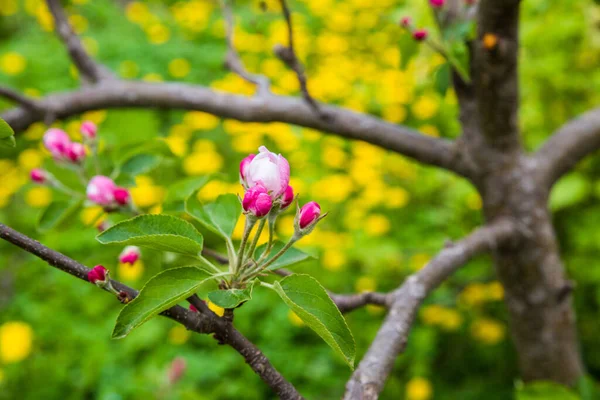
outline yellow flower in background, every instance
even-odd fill
[[[125,9],[126,16],[130,21],[138,24],[142,24],[148,20],[151,16],[150,12],[146,4],[142,2],[138,1],[133,1],[135,2],[128,3]]]
[[[392,187],[394,188],[389,188],[385,190],[385,199],[386,199],[384,204],[389,208],[401,208],[405,207],[408,203],[410,199],[410,195],[408,191],[401,187]]]
[[[335,203],[339,203],[347,199],[354,189],[354,185],[351,179],[347,175],[338,174],[334,175],[326,176],[313,184],[311,192],[314,197],[331,201]]]
[[[104,215],[104,211],[102,207],[98,206],[90,206],[92,207],[87,207],[82,210],[80,214],[80,218],[83,224],[87,226],[91,226],[93,224],[96,226],[100,225],[105,219],[106,215]]]
[[[428,325],[440,326],[443,330],[450,331],[454,331],[459,328],[463,321],[462,315],[457,310],[439,305],[431,305],[423,308],[421,312],[421,317],[424,323]]]
[[[46,207],[52,200],[52,191],[47,187],[41,187],[35,187],[28,190],[25,195],[25,201],[28,205],[32,207],[39,208]]]
[[[7,364],[21,361],[28,357],[31,352],[33,337],[33,330],[27,323],[19,321],[9,321],[0,326],[0,359]]]
[[[8,16],[13,15],[18,12],[18,4],[16,0],[0,0],[0,15],[4,16]]]
[[[82,37],[82,42],[84,47],[87,52],[94,56],[97,56],[99,50],[99,46],[97,41],[94,39],[90,37]]]
[[[337,249],[327,249],[323,254],[321,260],[322,264],[327,270],[332,271],[338,271],[342,269],[346,266],[347,261],[347,257],[344,251]]]
[[[440,137],[440,133],[437,127],[436,127],[432,125],[424,125],[418,128],[423,133],[428,136],[436,137]]]
[[[422,95],[412,106],[412,111],[416,118],[423,120],[432,118],[439,110],[440,103],[438,98],[434,95]]]
[[[139,73],[140,71],[138,64],[131,60],[125,60],[120,63],[118,70],[121,77],[129,79],[135,78]]]
[[[219,118],[211,114],[199,111],[190,111],[185,114],[183,118],[183,122],[191,128],[195,130],[211,130],[217,127],[219,123]]]
[[[133,265],[126,263],[119,263],[118,268],[118,274],[120,278],[126,281],[135,281],[139,279],[142,275],[145,269],[143,261],[139,258]]]
[[[221,307],[213,303],[209,300],[207,301],[208,307],[208,308],[220,317],[224,315],[224,308]]]
[[[343,149],[338,146],[334,145],[323,145],[321,151],[321,159],[325,165],[331,168],[341,168],[346,165],[347,161],[347,154]]]
[[[391,228],[391,223],[387,217],[381,214],[373,214],[366,219],[364,223],[364,228],[366,233],[371,236],[381,236],[389,232]]]
[[[38,23],[42,28],[44,30],[48,32],[54,30],[54,19],[47,6],[46,2],[41,2],[36,6],[35,13]]]
[[[191,65],[189,61],[182,58],[178,58],[173,60],[169,63],[168,68],[170,75],[176,78],[182,78],[186,76],[190,73],[191,69]]]
[[[207,202],[214,201],[219,195],[229,193],[233,193],[235,194],[242,191],[241,185],[237,184],[231,184],[218,180],[211,180],[201,188],[196,197],[202,202]]]
[[[374,278],[366,276],[361,276],[363,277],[358,278],[355,284],[355,288],[357,292],[372,292],[376,290],[377,284],[376,280]]]
[[[168,338],[170,343],[174,345],[181,345],[187,342],[191,336],[191,332],[181,325],[177,325],[170,329],[168,334]]]
[[[276,231],[284,237],[291,237],[294,232],[294,215],[286,215],[278,218],[276,224]]]
[[[417,271],[424,267],[429,261],[431,257],[427,254],[423,253],[417,253],[412,256],[410,260],[410,269],[413,271]]]
[[[39,122],[31,125],[25,132],[23,136],[27,139],[30,140],[38,140],[42,138],[46,130],[46,126],[43,122]]]
[[[36,88],[25,88],[23,91],[25,95],[32,97],[37,98],[41,97],[42,94],[40,90]]]
[[[38,150],[34,149],[25,149],[18,157],[19,166],[28,171],[40,167],[43,161],[44,156],[42,152]]]
[[[142,79],[145,81],[150,82],[161,82],[164,80],[162,76],[160,74],[156,73],[149,73],[145,75],[144,75]]]
[[[185,138],[177,136],[170,136],[164,139],[172,153],[180,157],[184,156],[188,148],[187,141]]]
[[[26,67],[27,63],[26,59],[20,54],[16,52],[6,52],[0,59],[0,69],[4,74],[13,76],[18,75],[24,71]]]
[[[498,301],[503,299],[504,297],[504,289],[501,283],[499,282],[496,281],[492,282],[487,285],[487,289],[488,299],[492,301]]]
[[[1,368],[0,371],[0,385],[2,384],[5,378],[4,376],[4,372]]]
[[[417,377],[411,379],[406,386],[406,400],[427,400],[431,398],[433,391],[431,384],[427,379],[421,377]]]
[[[107,111],[105,110],[96,110],[94,111],[89,111],[82,114],[81,118],[83,121],[88,120],[96,124],[97,125],[101,124],[106,118],[107,116]]]
[[[183,170],[188,175],[204,175],[214,173],[220,171],[223,165],[223,159],[221,155],[214,151],[209,151],[207,152],[195,152],[187,156],[183,161]]]
[[[498,343],[504,339],[506,331],[506,329],[504,325],[495,320],[487,318],[481,318],[473,323],[471,326],[471,333],[474,338],[485,344],[489,345],[493,345]]]
[[[130,189],[130,191],[134,204],[143,208],[152,206],[162,202],[166,191],[164,187],[155,185],[150,177],[140,175],[135,178],[136,186]]]
[[[294,325],[298,327],[301,327],[305,325],[304,321],[294,312],[291,309],[288,313],[288,318],[290,322]]]
[[[487,300],[487,294],[486,285],[481,283],[472,283],[465,287],[465,289],[460,293],[459,297],[459,301],[467,305],[472,306],[481,304]]]

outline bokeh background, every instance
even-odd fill
[[[481,201],[473,186],[454,176],[362,142],[344,140],[321,132],[282,124],[239,123],[198,112],[138,110],[98,110],[57,124],[78,139],[81,120],[97,122],[102,145],[103,168],[109,169],[124,149],[143,149],[149,142],[166,143],[170,151],[164,151],[129,184],[136,204],[147,212],[159,212],[170,184],[187,176],[211,176],[198,195],[206,202],[223,193],[241,193],[237,175],[239,160],[262,144],[290,159],[293,185],[303,202],[316,199],[330,214],[315,232],[298,245],[318,258],[295,268],[318,278],[326,287],[337,292],[393,289],[409,274],[421,268],[446,240],[459,238],[481,223]],[[163,319],[153,319],[124,340],[109,339],[120,305],[107,295],[5,243],[0,243],[0,399],[266,399],[274,396],[233,350]],[[411,15],[419,25],[433,29],[432,16],[424,1],[374,0],[292,0],[297,50],[307,69],[310,91],[316,98],[416,128],[430,136],[458,137],[456,96],[435,73],[444,60],[428,48],[416,45],[396,24],[402,15]],[[474,260],[436,291],[419,312],[406,353],[399,357],[381,398],[388,399],[510,399],[520,387],[515,352],[510,342],[502,288],[496,279],[489,257]],[[222,67],[225,53],[223,20],[217,3],[209,0],[172,1],[74,0],[66,3],[69,19],[89,51],[122,78],[193,83],[240,94],[252,94],[254,88]],[[566,120],[600,103],[600,7],[592,0],[526,0],[522,4],[521,101],[520,119],[525,147],[533,150]],[[104,264],[119,279],[139,288],[157,272],[179,261],[147,250],[133,268],[116,263],[120,248],[103,246],[95,241],[97,208],[89,207],[48,232],[35,229],[42,210],[61,195],[27,181],[30,169],[53,164],[39,141],[47,127],[38,122],[18,136],[16,150],[0,150],[0,220],[89,266]],[[590,373],[586,389],[563,398],[592,398],[593,377],[600,377],[600,271],[599,267],[600,159],[590,157],[559,182],[552,193],[551,203],[568,273],[576,282],[575,299],[583,356]],[[236,313],[236,324],[309,399],[339,399],[351,370],[274,295],[257,289],[254,299]],[[0,83],[35,97],[80,86],[79,76],[53,32],[52,17],[42,0],[0,0]],[[276,94],[298,95],[298,80],[272,53],[272,45],[286,42],[286,29],[277,1],[237,1],[235,43],[248,69],[270,76]],[[371,306],[346,315],[361,357],[383,319],[385,310]],[[167,370],[176,356],[185,358],[188,370],[176,385],[167,386]],[[278,221],[278,235],[284,238],[292,234],[292,213]],[[207,244],[219,248],[219,242],[208,234]],[[12,106],[0,99],[1,110]]]

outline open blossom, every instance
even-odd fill
[[[257,185],[247,190],[242,201],[242,205],[245,211],[249,212],[258,218],[263,217],[268,214],[271,209],[272,205],[272,200],[268,193],[266,188],[261,185]]]
[[[33,169],[30,173],[31,180],[34,182],[42,184],[46,182],[48,178],[48,173],[44,170],[37,168]]]
[[[84,137],[91,140],[96,138],[97,131],[97,127],[93,122],[89,121],[84,121],[81,126],[80,131],[83,137]]]
[[[103,266],[102,265],[98,265],[89,271],[87,277],[89,282],[95,284],[98,282],[105,282],[107,279],[108,270]]]
[[[119,256],[119,262],[133,265],[136,261],[140,258],[141,254],[139,247],[135,246],[126,246]]]
[[[269,151],[264,145],[259,148],[259,154],[253,157],[252,155],[245,158],[240,165],[240,174],[244,188],[249,189],[257,185],[261,185],[266,189],[273,200],[279,198],[285,191],[289,184],[290,174],[290,167],[288,161],[280,154],[278,155]]]
[[[303,229],[305,228],[317,220],[320,215],[321,209],[318,203],[311,201],[303,206],[300,210],[299,223],[300,228]]]
[[[98,175],[93,177],[88,184],[86,192],[88,199],[97,204],[102,206],[106,206],[110,205],[115,201],[114,192],[117,187],[116,186],[113,180],[105,176]]]
[[[66,150],[66,154],[68,159],[73,162],[78,163],[82,161],[85,157],[86,153],[85,152],[85,148],[81,143],[75,142],[71,142],[73,143],[70,143]]]
[[[294,196],[293,188],[292,187],[288,185],[282,197],[281,202],[281,210],[283,210],[287,208],[293,202]]]
[[[55,159],[63,159],[68,157],[67,152],[71,145],[70,139],[66,132],[60,129],[54,128],[50,128],[44,135],[43,139],[44,145],[47,149],[52,154]]]

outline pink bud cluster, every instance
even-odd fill
[[[272,209],[274,205],[278,205],[281,211],[285,209],[292,203],[294,197],[293,188],[289,186],[290,174],[290,167],[288,161],[280,154],[278,155],[269,151],[265,146],[260,146],[258,155],[250,154],[240,162],[240,180],[242,185],[246,190],[242,203],[245,212],[258,218],[266,216]]]
[[[111,178],[105,176],[99,175],[93,177],[89,182],[86,190],[87,198],[91,201],[107,209],[112,209],[120,206],[124,206],[130,203],[130,192],[125,188],[117,186]]]
[[[85,146],[79,142],[72,142],[66,132],[57,128],[51,128],[44,134],[43,141],[46,148],[53,156],[55,160],[68,162],[78,164],[82,162],[86,156]],[[83,137],[91,140],[95,139],[97,127],[91,122],[87,121],[82,124],[82,128],[81,130]]]
[[[427,29],[423,28],[414,28],[412,18],[406,16],[400,19],[400,26],[408,30],[411,34],[414,40],[419,41],[423,41],[427,39],[428,35]],[[442,4],[439,6],[433,6],[436,7],[440,7],[444,5],[444,0],[431,0],[432,7],[434,4]]]

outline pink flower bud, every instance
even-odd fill
[[[281,209],[283,210],[290,206],[293,201],[294,197],[294,193],[292,187],[288,185],[282,197]]]
[[[96,138],[97,131],[97,127],[93,122],[89,121],[84,121],[81,125],[80,131],[83,136],[84,137],[88,139],[92,140]]]
[[[125,263],[133,265],[136,261],[140,258],[141,254],[139,247],[135,246],[126,246],[119,256],[119,262],[121,263]]]
[[[102,265],[98,265],[89,271],[87,277],[89,282],[95,284],[98,282],[104,282],[107,280],[107,276],[108,270],[104,267]]]
[[[199,311],[194,305],[190,304],[189,306],[189,310],[193,312],[199,312]]]
[[[401,19],[400,23],[402,27],[406,28],[410,27],[412,23],[412,19],[410,17],[406,16]]]
[[[168,378],[169,384],[173,385],[182,378],[185,372],[187,364],[184,358],[180,357],[176,357],[172,362],[169,369],[168,374]]]
[[[428,35],[428,31],[425,29],[418,29],[413,32],[413,38],[418,41],[422,41],[426,39]]]
[[[82,144],[77,142],[72,142],[68,147],[66,151],[66,152],[68,159],[74,163],[78,163],[82,161],[85,157],[86,153],[85,152],[85,148]]]
[[[240,179],[242,183],[246,189],[248,188],[246,182],[246,178],[251,161],[257,156],[255,154],[251,154],[246,157],[240,162]]]
[[[44,170],[36,168],[37,169],[33,169],[30,173],[31,180],[34,182],[42,184],[45,183],[48,178],[48,173]]]
[[[303,229],[314,222],[320,215],[321,209],[318,203],[311,201],[303,206],[300,210],[300,214],[299,225],[301,229]]]
[[[115,189],[117,188],[113,180],[105,176],[98,175],[93,177],[88,184],[86,191],[87,197],[90,201],[102,206],[108,206],[112,204],[115,200],[114,194]]]
[[[445,2],[445,0],[430,0],[430,5],[435,8],[440,8],[444,6]]]
[[[272,200],[268,193],[266,188],[261,185],[257,185],[249,189],[245,194],[242,203],[244,210],[250,213],[259,218],[260,218],[268,214],[271,209],[272,205]]]
[[[240,166],[240,171],[244,187],[249,189],[257,185],[262,185],[267,191],[273,200],[279,198],[285,191],[289,183],[290,175],[290,167],[288,162],[281,154],[277,155],[269,151],[264,145],[259,148],[259,154],[252,158],[249,163],[246,161],[250,156],[243,160]]]
[[[66,132],[60,129],[50,128],[44,135],[43,139],[44,145],[51,153],[55,159],[62,159],[67,158],[67,152],[70,146],[71,142],[69,137]]]
[[[128,190],[124,188],[120,187],[118,187],[113,191],[113,195],[116,202],[120,205],[127,205],[129,202],[130,198],[130,194]]]

